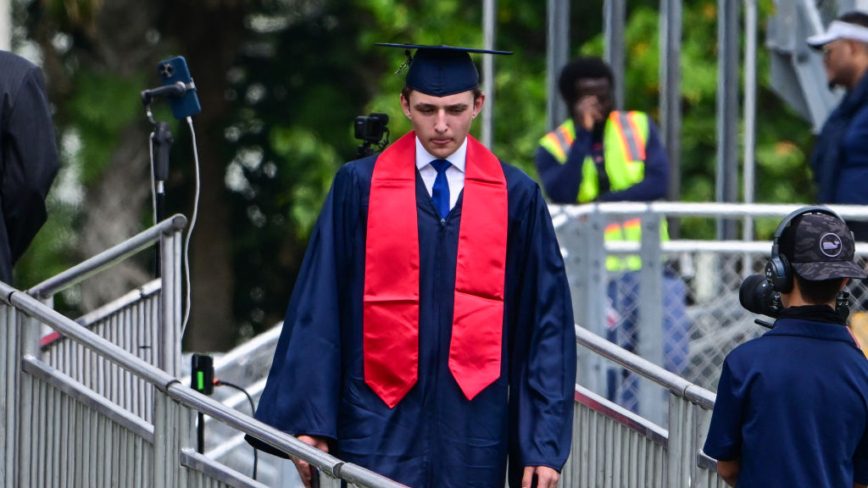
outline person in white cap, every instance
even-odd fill
[[[868,182],[868,80],[864,75],[868,70],[868,13],[850,12],[831,22],[825,33],[806,39],[811,48],[822,49],[825,69],[830,88],[841,87],[846,90],[846,95],[824,124],[811,158],[811,165],[818,188],[817,202],[827,204],[868,204],[868,193],[864,190]],[[857,241],[868,241],[868,222],[848,221],[848,225],[853,232]]]

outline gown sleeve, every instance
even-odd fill
[[[334,440],[337,436],[337,421],[341,387],[341,297],[345,291],[351,256],[353,228],[358,219],[358,189],[353,172],[345,166],[336,176],[311,237],[293,292],[267,380],[255,417],[259,420],[289,434],[320,436]],[[274,450],[248,436],[247,440],[256,447],[278,455]]]
[[[727,461],[737,460],[741,455],[742,443],[742,429],[747,401],[745,383],[733,374],[730,356],[724,362],[719,380],[717,394],[708,433],[703,449],[704,453],[718,460]]]
[[[2,151],[3,172],[0,181],[0,195],[2,199],[2,213],[8,233],[12,265],[21,257],[47,218],[45,200],[59,167],[55,139],[55,134],[41,70],[34,67],[26,77],[16,95],[7,120],[2,121],[3,138]]]
[[[522,222],[525,254],[522,271],[519,276],[518,331],[516,339],[516,356],[513,363],[514,371],[511,389],[517,392],[517,447],[522,466],[547,466],[560,471],[567,459],[571,447],[576,375],[576,342],[571,300],[564,264],[549,213],[539,188],[538,187]]]

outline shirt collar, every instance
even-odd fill
[[[787,318],[781,318],[776,321],[773,329],[763,334],[766,336],[798,336],[826,340],[846,342],[855,345],[854,340],[847,327],[843,325]]]
[[[417,135],[416,140],[416,167],[420,170],[438,158],[432,155],[426,150]],[[467,141],[466,137],[463,144],[451,155],[446,158],[452,165],[463,173],[465,172]]]

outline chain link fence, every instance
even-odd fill
[[[746,275],[763,272],[771,250],[771,241],[673,241],[661,243],[659,234],[654,232],[666,216],[697,216],[712,219],[731,215],[748,216],[778,222],[797,206],[779,205],[660,204],[607,204],[552,208],[552,213],[565,259],[572,292],[575,317],[578,324],[704,388],[715,391],[724,357],[737,345],[763,334],[767,329],[755,323],[754,319],[770,319],[752,314],[741,307],[738,297],[739,288]],[[613,363],[592,358],[580,358],[579,381],[583,386],[663,426],[667,424],[665,393]],[[604,242],[605,229],[610,223],[638,217],[642,219],[643,238],[641,243]],[[851,318],[868,308],[868,286],[857,280],[846,287],[851,294]],[[611,256],[640,256],[643,269],[625,271],[613,269]],[[868,218],[868,210],[857,207],[832,207],[845,217]],[[858,244],[857,259],[864,266],[868,244]]]
[[[763,273],[767,255],[758,256],[746,263],[744,254],[721,253],[692,253],[687,255],[689,260],[707,265],[711,270],[718,269],[721,280],[716,287],[709,288],[700,275],[685,276],[687,287],[687,308],[691,327],[689,345],[689,362],[683,376],[689,381],[715,392],[720,371],[724,358],[736,346],[748,340],[759,336],[767,330],[753,321],[757,316],[743,309],[738,302],[738,291],[746,264],[750,266],[751,273]],[[863,280],[852,280],[845,289],[850,295],[850,317],[856,317],[865,312],[868,305],[868,286]],[[862,267],[866,266],[865,255],[857,256],[856,260]]]

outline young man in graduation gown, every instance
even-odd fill
[[[321,213],[292,296],[272,367],[255,417],[348,462],[366,467],[413,488],[504,487],[507,476],[511,487],[555,487],[571,443],[576,358],[574,326],[564,265],[540,188],[522,171],[503,163],[467,133],[484,103],[477,70],[465,48],[410,46],[419,48],[409,67],[401,104],[414,129],[377,156],[350,162],[338,172]],[[311,478],[306,463],[296,462],[303,480]]]

